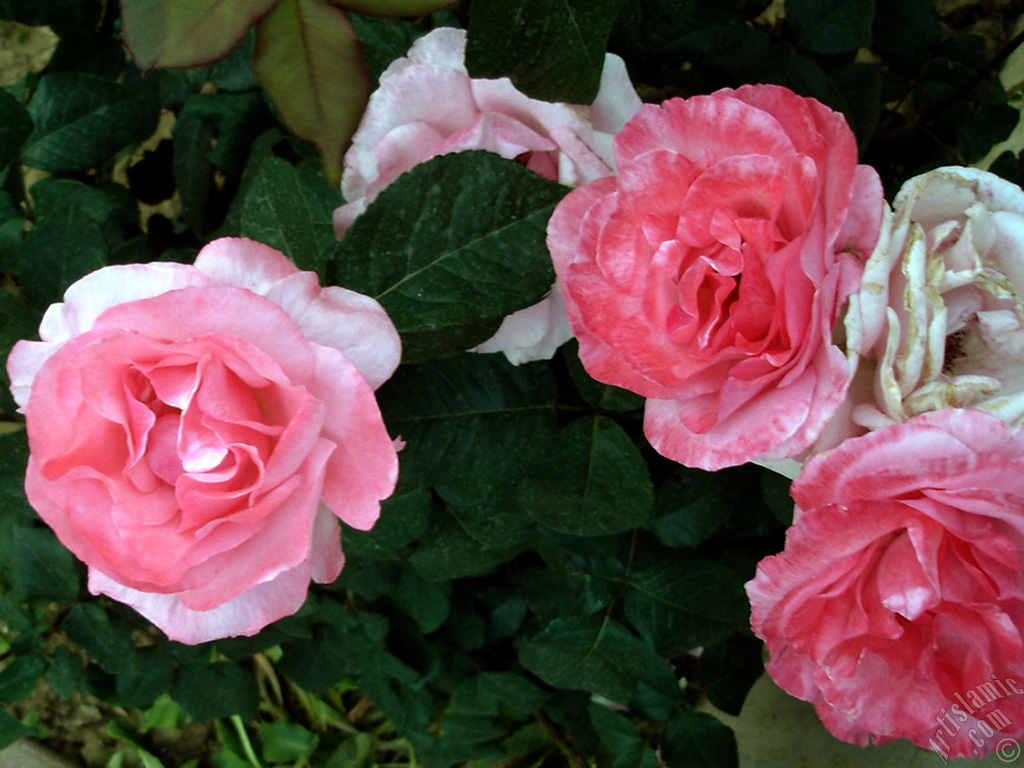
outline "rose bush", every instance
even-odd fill
[[[865,265],[862,288],[851,297],[846,323],[849,348],[861,356],[856,385],[851,389],[849,414],[835,429],[837,435],[857,434],[908,419],[918,414],[954,406],[984,409],[1015,425],[1024,419],[1024,190],[992,174],[972,168],[945,167],[918,176],[905,183],[895,199],[891,236],[884,239]]]
[[[778,86],[757,85],[643,107],[614,139],[618,176],[599,179],[571,192],[558,206],[548,225],[548,241],[584,366],[593,377],[646,396],[645,433],[658,452],[683,464],[709,469],[792,456],[810,445],[842,400],[851,374],[843,349],[832,341],[833,326],[846,298],[858,285],[863,261],[875,246],[885,206],[877,173],[857,163],[857,144],[843,117],[815,101]]]
[[[987,694],[994,681],[1024,686],[1024,476],[1024,434],[984,411],[945,409],[852,439],[810,461],[791,487],[797,510],[782,553],[763,560],[748,587],[754,632],[765,640],[771,656],[767,669],[777,683],[794,696],[813,703],[823,723],[840,739],[862,745],[905,737],[944,756],[974,755],[997,748],[998,738],[979,744],[975,738],[994,722],[996,708],[1012,722],[998,736],[1021,738],[1024,726],[1024,690]]]
[[[641,105],[621,58],[606,55],[599,93],[591,106],[550,103],[526,97],[507,78],[491,79],[470,78],[464,64],[466,37],[464,29],[438,28],[415,42],[405,58],[396,59],[382,75],[346,155],[341,190],[347,202],[333,213],[336,233],[340,238],[356,218],[378,194],[400,174],[437,155],[471,149],[489,150],[509,159],[517,159],[542,176],[574,186],[614,173],[611,146],[612,137]],[[495,335],[476,349],[481,352],[504,352],[512,363],[549,358],[570,336],[560,296],[554,290],[542,302],[509,316]]]
[[[42,319],[39,342],[19,341],[7,359],[13,394],[26,418],[30,455],[25,486],[29,501],[61,541],[89,567],[89,589],[129,604],[175,639],[189,643],[254,632],[301,607],[310,579],[323,583],[335,580],[343,565],[338,518],[359,530],[373,527],[381,500],[391,494],[397,478],[397,452],[383,425],[373,390],[393,373],[400,355],[399,338],[387,315],[374,300],[339,287],[320,287],[315,273],[300,271],[279,252],[247,239],[219,239],[201,250],[193,266],[163,263],[105,267],[75,282]]]

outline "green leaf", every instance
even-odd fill
[[[191,67],[213,61],[224,56],[243,39],[254,21],[268,12],[276,0],[121,0],[124,38],[139,68],[145,70],[157,67]]]
[[[37,735],[36,730],[21,723],[5,711],[0,708],[0,749],[6,748],[23,737]]]
[[[608,417],[597,416],[578,419],[559,432],[552,448],[527,475],[519,486],[518,499],[525,510],[542,525],[562,532],[584,536],[609,535],[634,528],[646,522],[654,505],[653,488],[647,466],[635,445],[618,424]]]
[[[583,104],[592,104],[598,92],[607,40],[624,0],[472,0],[466,54],[466,65],[471,77],[484,78],[510,77],[517,88],[532,98]]]
[[[578,357],[578,343],[574,338],[560,348],[565,356],[566,365],[572,379],[583,398],[592,406],[601,410],[617,412],[627,412],[640,409],[644,406],[644,398],[628,390],[598,382],[589,376]]]
[[[33,121],[25,107],[16,99],[5,91],[0,90],[0,168],[7,165],[10,161],[17,157],[26,140],[32,132],[33,126]]]
[[[793,32],[800,47],[810,52],[824,54],[836,54],[852,51],[870,44],[875,0],[787,0],[785,8],[785,23]]]
[[[120,150],[148,138],[156,128],[159,116],[159,101],[156,87],[153,83],[132,87],[94,76],[72,72],[57,72],[44,75],[27,109],[34,122],[34,129],[24,148],[22,160],[26,165],[46,171],[81,171],[102,164]]]
[[[654,751],[640,739],[636,729],[627,717],[600,704],[592,703],[587,709],[591,721],[604,747],[615,758],[610,768],[660,768],[660,764]]]
[[[0,702],[9,704],[19,701],[30,694],[45,671],[47,666],[44,660],[37,656],[23,656],[12,659],[0,672]]]
[[[736,633],[721,642],[705,646],[700,658],[700,679],[710,702],[719,709],[728,714],[739,716],[747,693],[764,672],[763,655],[763,645],[760,640],[749,635]]]
[[[331,755],[324,768],[362,768],[369,765],[375,765],[373,760],[377,744],[376,740],[370,733],[358,732],[343,741]]]
[[[60,301],[65,290],[75,281],[105,264],[107,252],[106,242],[100,229],[84,212],[76,208],[61,208],[42,220],[26,234],[19,248],[18,280],[22,291],[34,306],[41,307]]]
[[[679,468],[658,487],[655,509],[656,518],[646,526],[660,542],[670,547],[694,547],[706,540],[727,524],[738,507],[748,503],[744,495],[741,474],[732,468],[713,473],[691,468]]]
[[[514,367],[501,356],[469,354],[419,365],[404,365],[377,392],[385,422],[393,434],[400,435],[407,444],[400,453],[400,490],[432,485],[442,490],[442,495],[463,502],[486,502],[497,489],[511,487],[545,446],[555,427],[555,388],[550,368],[540,362]]]
[[[396,604],[415,620],[421,631],[425,634],[435,631],[448,617],[450,612],[451,588],[450,583],[439,583],[423,579],[411,565],[403,564],[394,598]]]
[[[237,714],[244,720],[250,720],[255,716],[259,698],[259,691],[254,676],[230,662],[216,662],[208,665],[183,667],[177,671],[169,692],[172,698],[195,720],[201,722]]]
[[[22,599],[52,601],[65,604],[72,602],[78,594],[80,582],[76,558],[56,539],[50,529],[19,527],[16,536],[16,547],[12,563],[11,578]]]
[[[79,654],[72,651],[64,644],[55,648],[49,659],[49,668],[46,673],[46,678],[59,697],[67,699],[78,688],[85,675],[85,669],[82,658]]]
[[[84,650],[106,671],[113,674],[123,674],[136,675],[142,672],[137,650],[126,634],[113,626],[105,611],[95,603],[78,603],[72,607],[66,616],[62,626],[69,639]]]
[[[262,162],[253,181],[246,194],[242,210],[241,234],[279,250],[287,256],[301,269],[322,273],[324,260],[319,250],[313,227],[312,215],[294,167],[282,159],[271,157]]]
[[[350,12],[349,17],[363,47],[365,59],[373,82],[378,82],[381,75],[394,59],[405,56],[414,41],[427,32],[422,25],[402,19],[390,18],[382,18]]]
[[[442,581],[485,573],[501,562],[516,554],[527,546],[533,534],[533,528],[527,516],[498,503],[484,503],[460,506],[450,505],[435,514],[432,525],[410,558],[410,562],[424,578],[434,581]]]
[[[737,744],[732,730],[710,714],[694,711],[677,711],[668,721],[662,737],[662,753],[667,768],[735,768],[739,765]]]
[[[382,502],[380,518],[370,531],[359,531],[342,523],[345,552],[361,557],[376,559],[397,560],[401,557],[398,551],[422,536],[426,532],[432,512],[439,507],[439,503],[428,489],[421,488],[406,494],[393,495]]]
[[[257,23],[256,53],[253,62],[253,71],[276,105],[289,129],[299,137],[314,142],[319,148],[327,177],[334,183],[339,179],[343,152],[361,117],[372,88],[357,36],[346,14],[339,8],[326,0],[278,0],[272,11]]]
[[[403,360],[408,363],[454,354],[486,340],[506,315],[537,302],[551,287],[554,275],[545,240],[547,219],[567,189],[489,151],[471,151],[442,155],[417,166],[391,183],[356,220],[340,243],[335,271],[339,284],[377,298],[393,320],[403,340]]]
[[[620,624],[606,617],[589,616],[555,620],[541,632],[526,643],[520,652],[520,662],[550,685],[564,688],[588,690],[620,703],[627,703],[636,689],[638,680],[644,675],[646,667],[639,651],[644,645]]]
[[[37,518],[27,500],[24,489],[25,475],[29,453],[26,433],[23,428],[0,433],[0,507],[3,511],[3,517],[15,520],[20,519],[30,521]]]
[[[263,759],[268,762],[278,762],[295,761],[310,754],[315,748],[318,741],[318,737],[298,723],[292,723],[281,720],[276,720],[269,723],[260,723],[260,731],[263,742],[262,753]]]
[[[966,163],[973,163],[983,158],[994,145],[1006,139],[1016,126],[1021,116],[1020,110],[1008,104],[983,104],[958,123],[956,129],[956,144]]]
[[[498,716],[509,714],[516,716],[528,716],[540,710],[548,698],[548,694],[524,676],[510,672],[482,672],[460,684],[452,693],[451,706],[458,712],[471,715]]]
[[[678,554],[632,573],[625,601],[626,616],[641,635],[665,658],[671,658],[696,647],[723,639],[736,630],[746,629],[749,621],[749,605],[743,587],[744,579],[734,571],[717,564]]]

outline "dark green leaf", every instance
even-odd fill
[[[14,703],[28,696],[33,690],[46,669],[46,662],[38,656],[22,656],[12,659],[0,672],[0,703]]]
[[[347,231],[338,249],[335,272],[337,283],[379,299],[403,337],[403,361],[410,362],[454,354],[486,340],[505,316],[536,302],[552,287],[553,270],[545,242],[545,226],[554,206],[569,190],[489,151],[471,151],[441,155],[408,171],[389,185]]]
[[[370,531],[362,531],[343,525],[343,539],[346,552],[361,557],[379,559],[400,559],[398,550],[419,538],[426,532],[432,512],[438,509],[440,503],[428,489],[421,488],[406,494],[395,495],[382,502],[380,518]]]
[[[450,499],[484,502],[497,490],[516,482],[533,458],[541,452],[555,427],[555,389],[549,366],[537,363],[514,367],[501,356],[470,354],[419,365],[405,365],[377,392],[385,422],[393,434],[400,435],[407,445],[399,454],[401,489],[435,485]]]
[[[474,505],[456,506],[449,505],[435,514],[432,525],[409,560],[425,579],[440,581],[485,573],[501,562],[525,548],[534,532],[529,517],[511,510],[505,505],[482,503]]]
[[[635,728],[627,717],[602,705],[591,703],[588,708],[588,714],[603,746],[614,758],[610,768],[661,768],[655,752],[641,740]]]
[[[772,471],[766,471],[762,477],[762,496],[766,504],[778,521],[787,526],[791,525],[793,520],[794,504],[790,495],[791,479]]]
[[[700,677],[710,702],[719,709],[728,714],[739,716],[744,701],[750,689],[764,672],[763,655],[763,644],[757,638],[744,634],[733,634],[724,641],[705,646],[700,658]]]
[[[237,714],[245,720],[254,718],[259,700],[259,691],[253,676],[230,662],[218,662],[207,665],[183,667],[177,671],[170,692],[171,697],[195,720],[201,722]]]
[[[664,481],[658,489],[655,507],[656,518],[649,523],[647,527],[661,543],[671,547],[694,547],[703,542],[727,524],[739,506],[748,503],[743,495],[738,471],[730,469],[712,473],[697,469],[680,468]]]
[[[966,163],[973,163],[984,157],[993,145],[1006,139],[1016,126],[1021,116],[1019,110],[1007,104],[984,104],[958,123],[956,130],[956,138],[957,146]]]
[[[525,677],[511,672],[482,672],[460,684],[453,693],[451,702],[455,710],[461,713],[473,715],[497,716],[508,714],[526,716],[539,711],[549,695]]]
[[[72,602],[78,594],[80,580],[76,558],[56,539],[50,529],[19,527],[16,536],[16,547],[12,563],[11,578],[22,599],[53,601],[66,604]]]
[[[76,208],[60,208],[29,231],[19,248],[19,283],[23,293],[36,307],[44,307],[61,299],[65,290],[74,282],[85,275],[103,266],[106,260],[107,246],[99,227],[83,212]]]
[[[681,555],[677,555],[631,574],[625,604],[626,615],[637,630],[663,657],[671,658],[693,648],[723,639],[736,630],[744,629],[748,624],[749,607],[743,587],[744,579],[737,573],[720,565]]]
[[[18,156],[26,140],[32,132],[33,126],[32,119],[23,105],[16,99],[5,91],[0,90],[0,169]]]
[[[835,54],[852,51],[870,44],[875,0],[787,0],[785,11],[786,24],[793,32],[800,47],[812,53]]]
[[[627,530],[643,524],[649,516],[654,504],[653,488],[646,464],[635,445],[618,424],[608,417],[598,416],[579,419],[560,431],[550,452],[546,454],[520,484],[518,497],[522,506],[537,522],[552,529],[576,535],[589,536],[607,535]]]
[[[84,650],[106,671],[113,674],[140,674],[142,671],[136,647],[131,642],[126,634],[113,626],[105,611],[97,603],[78,603],[72,607],[66,616],[62,627],[70,639]]]
[[[517,88],[533,98],[590,105],[597,95],[608,37],[624,0],[472,0],[466,54],[466,64],[471,76],[486,78],[510,77]]]
[[[318,248],[310,207],[304,195],[295,169],[286,161],[272,157],[264,160],[247,192],[242,211],[241,234],[275,248],[285,254],[301,269],[322,273],[324,259]]]
[[[46,678],[58,696],[67,699],[78,688],[84,676],[85,671],[82,657],[65,646],[61,645],[55,648],[49,659],[49,668],[46,673]]]
[[[694,711],[678,711],[668,720],[662,739],[662,752],[667,768],[735,768],[739,765],[737,744],[732,730],[710,714]]]
[[[588,690],[620,703],[627,703],[636,689],[638,680],[645,674],[645,665],[638,650],[644,647],[642,642],[613,620],[598,615],[555,620],[540,633],[527,642],[520,652],[520,662],[548,684],[564,688]]]
[[[582,397],[593,407],[608,411],[625,412],[636,410],[644,406],[644,398],[630,391],[614,386],[602,384],[591,378],[584,368],[578,356],[578,342],[573,338],[561,348],[564,354],[568,370]]]
[[[125,52],[119,40],[109,35],[104,35],[88,30],[77,30],[69,34],[63,35],[47,65],[45,72],[70,71],[93,75],[115,81],[125,68],[126,62]]]
[[[28,727],[17,720],[5,711],[0,708],[0,749],[6,748],[23,737],[37,735],[35,729]]]
[[[370,16],[350,11],[349,16],[361,43],[372,80],[377,83],[380,76],[394,59],[405,56],[414,41],[428,31],[421,25],[404,19]]]
[[[125,147],[145,140],[156,128],[159,115],[159,100],[155,85],[144,87],[130,87],[95,76],[71,72],[56,72],[44,76],[27,108],[34,122],[34,129],[25,146],[22,158],[24,164],[47,171],[71,171],[84,170],[101,164]]]
[[[434,631],[447,619],[450,611],[451,588],[449,583],[439,583],[423,579],[415,569],[407,563],[401,570],[394,598],[396,604],[415,620],[421,631],[426,634]]]

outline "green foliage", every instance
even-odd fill
[[[509,77],[517,88],[533,98],[583,104],[591,104],[598,92],[607,40],[623,0],[473,0],[470,10],[470,21],[466,55],[467,68],[472,76],[488,78]]]
[[[388,186],[356,221],[340,243],[336,256],[335,277],[348,287],[376,298],[389,313],[403,339],[403,361],[414,362],[454,354],[488,339],[504,316],[537,302],[551,287],[553,272],[545,244],[545,223],[566,189],[490,152],[475,151],[443,155],[416,167]]]
[[[105,264],[186,260],[215,236],[247,236],[273,246],[322,279],[378,298],[403,336],[403,365],[376,393],[390,434],[401,441],[399,486],[372,531],[342,530],[346,566],[335,584],[312,585],[304,608],[253,636],[188,647],[169,641],[130,609],[88,592],[87,573],[31,510],[23,486],[29,446],[1,369],[0,499],[0,703],[20,702],[44,679],[59,696],[88,695],[119,714],[109,725],[121,748],[111,765],[158,765],[153,730],[210,722],[224,750],[202,762],[223,768],[281,765],[335,768],[403,764],[454,766],[593,764],[608,768],[736,766],[736,742],[726,725],[690,706],[700,698],[735,715],[762,669],[762,644],[751,635],[744,586],[759,558],[779,550],[794,510],[787,479],[752,466],[712,473],[682,468],[654,454],[642,436],[643,397],[591,379],[570,342],[550,360],[512,366],[501,356],[465,352],[494,333],[503,317],[544,297],[554,278],[545,243],[547,218],[569,189],[487,152],[438,156],[396,179],[337,242],[330,215],[342,201],[335,175],[372,83],[413,41],[439,24],[469,26],[467,65],[474,76],[508,77],[533,97],[586,103],[596,92],[606,49],[621,55],[647,102],[761,81],[783,84],[841,111],[891,192],[907,176],[938,164],[975,161],[1008,133],[1018,115],[995,80],[992,47],[923,0],[788,0],[783,17],[764,16],[768,0],[514,0],[400,0],[126,1],[120,30],[118,4],[89,0],[0,0],[0,18],[51,27],[61,39],[48,65],[0,91],[0,359],[21,339],[36,339],[42,314],[74,280]],[[0,747],[37,731],[33,717],[0,713]],[[1015,182],[1024,179],[1020,158],[1009,153],[993,169]],[[129,61],[117,37],[122,30],[133,54]]]

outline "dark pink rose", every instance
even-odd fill
[[[377,408],[374,391],[396,368],[400,353],[399,338],[390,320],[375,300],[339,287],[321,288],[314,273],[300,271],[278,251],[246,239],[221,239],[202,249],[193,266],[165,263],[106,267],[81,279],[43,316],[39,342],[19,341],[7,363],[15,397],[26,417],[30,452],[25,488],[30,502],[66,546],[89,566],[89,588],[131,605],[176,640],[191,644],[232,635],[250,635],[302,606],[310,580],[333,582],[343,565],[338,518],[359,529],[371,528],[397,480],[397,455]]]
[[[618,177],[598,179],[571,192],[558,206],[548,225],[548,243],[584,365],[593,377],[646,396],[645,432],[654,447],[665,456],[691,466],[715,469],[752,460],[791,457],[808,447],[844,398],[851,371],[843,349],[831,337],[844,300],[859,284],[862,265],[877,240],[885,205],[876,172],[857,163],[857,144],[842,115],[779,86],[755,85],[643,107],[613,140]]]
[[[754,632],[765,640],[771,657],[766,669],[789,694],[813,703],[824,725],[839,738],[856,744],[883,743],[904,737],[945,757],[979,755],[999,748],[1005,738],[1021,739],[1024,731],[1024,433],[984,411],[946,409],[922,415],[845,442],[809,461],[791,488],[798,509],[783,552],[760,562],[756,576],[748,585]]]

